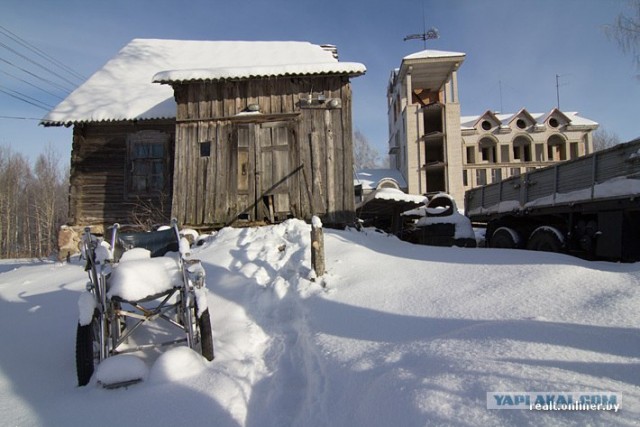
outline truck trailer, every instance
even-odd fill
[[[598,259],[629,262],[640,261],[640,138],[572,160],[537,169],[491,184],[471,189],[465,193],[465,214],[475,226],[486,226],[485,239],[486,247],[522,249],[567,253],[587,259]]]

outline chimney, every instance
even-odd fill
[[[322,46],[320,47],[327,51],[332,53],[333,57],[337,60],[338,60],[338,51],[337,46],[329,44],[324,44],[319,46]]]

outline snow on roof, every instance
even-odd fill
[[[598,123],[589,119],[579,116],[579,112],[559,112],[568,118],[571,125],[593,126],[597,126]],[[485,113],[481,115],[462,116],[460,119],[462,130],[472,130],[478,121]],[[507,126],[517,113],[494,113],[495,117],[500,121],[503,126]],[[539,124],[543,124],[550,114],[550,112],[545,113],[527,113]],[[523,109],[522,111],[527,111]]]
[[[390,179],[396,182],[400,188],[407,188],[406,180],[398,169],[362,169],[356,172],[354,183],[362,185],[363,190],[373,190],[377,188],[381,181],[386,179]]]
[[[204,41],[141,39],[134,39],[100,69],[43,118],[42,123],[46,125],[68,125],[78,122],[173,118],[177,115],[172,87],[152,83],[156,74],[166,70],[192,70],[181,73],[195,75],[195,69],[203,76],[203,70],[208,70],[209,76],[217,74],[218,78],[236,78],[262,75],[311,74],[337,73],[358,75],[366,71],[363,64],[339,63],[331,51],[307,42],[285,41]]]
[[[404,57],[403,60],[416,59],[441,58],[455,57],[466,56],[466,53],[434,50],[422,50],[424,51],[417,52]]]

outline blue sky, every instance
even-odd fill
[[[514,112],[524,107],[533,112],[545,112],[556,106],[556,74],[560,75],[560,108],[566,111],[577,111],[626,141],[640,136],[640,82],[631,57],[621,52],[615,43],[607,39],[602,27],[613,22],[618,13],[631,11],[626,0],[321,0],[245,0],[241,1],[169,0],[142,1],[128,0],[3,0],[0,25],[85,76],[91,75],[133,38],[157,38],[211,40],[297,40],[338,45],[340,60],[365,63],[368,70],[366,74],[353,80],[354,125],[383,156],[387,150],[387,119],[386,88],[391,70],[398,67],[403,56],[425,49],[422,41],[402,41],[406,35],[423,31],[424,24],[439,29],[440,39],[426,42],[428,49],[463,52],[468,56],[458,72],[462,115],[480,114],[487,110]],[[24,119],[0,118],[0,143],[33,159],[50,142],[66,161],[71,149],[71,129],[40,127],[37,120],[47,112],[0,92],[0,116],[20,117]],[[6,72],[25,78],[20,71],[0,61],[0,88],[15,90],[49,104],[57,104],[58,99],[8,76]],[[0,45],[0,58],[57,81],[55,77],[16,56]],[[10,40],[0,34],[0,42],[15,48]],[[61,92],[42,84],[55,93]]]

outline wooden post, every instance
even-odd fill
[[[312,220],[311,237],[311,257],[312,267],[317,277],[322,276],[325,272],[324,240],[323,235],[322,222],[317,216],[313,216]]]

